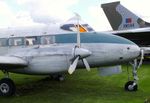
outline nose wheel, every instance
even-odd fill
[[[137,91],[138,87],[137,83],[136,83],[133,81],[128,81],[125,85],[125,87],[124,87],[126,91]]]
[[[133,62],[130,62],[130,63],[132,67],[132,73],[134,80],[132,81],[129,80],[130,78],[129,79],[129,74],[128,72],[128,82],[125,84],[124,89],[127,91],[137,91],[138,90],[138,86],[137,83],[138,79],[137,70],[139,67],[137,60],[136,58]]]

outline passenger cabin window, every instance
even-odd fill
[[[26,44],[27,45],[36,45],[40,44],[40,37],[27,37],[25,38]]]
[[[18,38],[9,38],[9,44],[8,42],[9,46],[19,46],[24,45],[24,38],[20,37]]]
[[[30,45],[28,46],[35,45],[40,45],[38,44],[45,45],[54,44],[55,42],[55,36],[49,35],[51,36],[37,36],[23,37],[12,37],[8,39],[9,38],[0,38],[0,46],[17,46],[28,45],[26,46]]]
[[[8,45],[7,41],[9,40],[5,38],[0,38],[0,46],[7,46]]]
[[[41,39],[41,44],[43,45],[54,44],[55,42],[55,37],[53,36],[42,36]]]

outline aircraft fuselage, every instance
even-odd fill
[[[21,58],[28,62],[28,66],[26,67],[22,67],[18,68],[10,67],[7,68],[7,71],[11,72],[27,74],[49,74],[62,72],[66,72],[68,69],[71,63],[71,59],[73,58],[72,49],[75,47],[76,43],[76,33],[71,33],[73,34],[50,35],[52,39],[51,43],[47,44],[43,44],[46,42],[41,41],[43,37],[44,36],[37,37],[39,41],[34,45],[33,44],[29,45],[31,42],[31,37],[21,37],[19,38],[17,37],[8,38],[8,46],[4,46],[0,47],[0,55],[13,56]],[[137,45],[130,41],[126,39],[116,36],[103,33],[98,33],[94,32],[92,33],[81,33],[81,47],[91,51],[92,54],[88,57],[86,58],[88,62],[91,67],[98,67],[102,66],[115,65],[127,62],[131,60],[132,60],[140,55],[140,49]],[[82,60],[80,60],[77,67],[79,68],[83,68],[84,66]],[[29,44],[26,44],[25,39],[29,38]],[[14,41],[11,41],[12,39],[13,38]],[[3,69],[5,68],[0,68]]]

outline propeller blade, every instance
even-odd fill
[[[87,70],[90,71],[90,67],[86,59],[83,59],[83,62]]]
[[[70,66],[68,70],[69,74],[71,74],[75,71],[79,58],[79,56],[77,57],[76,58]]]
[[[81,45],[80,34],[80,26],[79,28],[80,23],[79,22],[81,17],[76,13],[75,16],[76,14],[77,20],[77,45],[80,49]]]

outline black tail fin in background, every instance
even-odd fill
[[[112,30],[123,30],[130,29],[139,28],[146,27],[150,27],[150,23],[146,22],[133,13],[122,5],[121,6],[120,2],[114,2],[110,3],[102,4],[101,6],[110,23],[112,28],[114,29]]]

